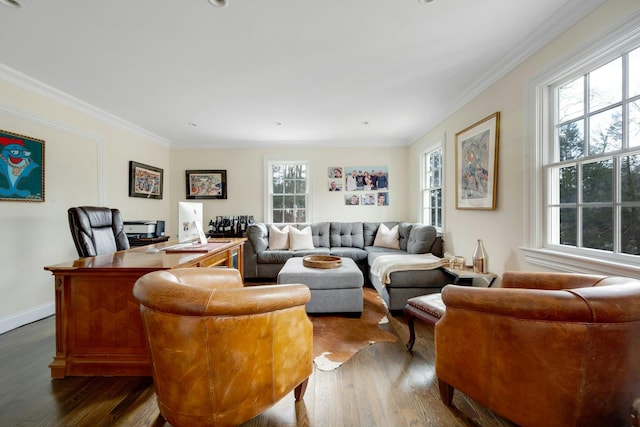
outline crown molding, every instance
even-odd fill
[[[512,71],[518,66],[582,19],[607,0],[569,0],[551,17],[526,37],[508,54],[498,62],[487,72],[481,76],[470,86],[461,92],[461,96],[455,99],[421,131],[408,141],[409,144],[414,143],[436,125],[450,116]]]
[[[172,142],[164,138],[92,105],[24,74],[12,68],[0,63],[0,79],[6,82],[44,97],[50,100],[74,109],[80,112],[125,130],[149,139],[156,143],[166,146],[170,146]]]

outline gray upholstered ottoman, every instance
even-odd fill
[[[276,278],[278,284],[302,283],[308,286],[311,292],[311,299],[306,307],[307,313],[361,313],[363,309],[363,285],[364,281],[362,273],[353,260],[349,258],[342,258],[342,265],[337,268],[326,269],[316,268],[309,268],[304,266],[302,256],[288,259]]]

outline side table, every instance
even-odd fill
[[[491,287],[497,277],[497,274],[491,273],[474,273],[472,266],[466,266],[463,270],[455,269],[445,266],[439,267],[454,278],[454,280],[452,284],[473,286],[480,287]]]

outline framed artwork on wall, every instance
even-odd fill
[[[129,161],[129,197],[135,197],[153,199],[163,199],[163,169],[147,165],[133,161]]]
[[[455,146],[456,158],[456,209],[475,209],[494,210],[496,206],[498,159],[498,153],[500,113],[496,112],[461,131],[456,134]]]
[[[0,130],[0,201],[44,202],[45,188],[44,174],[45,152],[45,141],[11,132]]]
[[[227,170],[186,170],[186,199],[227,199]]]

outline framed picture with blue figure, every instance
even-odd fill
[[[45,192],[44,170],[45,156],[45,141],[16,133],[0,130],[0,201],[44,202]]]

